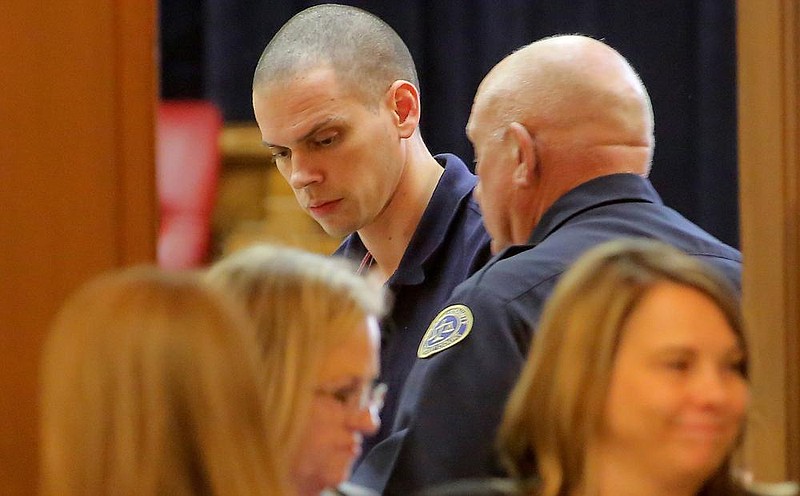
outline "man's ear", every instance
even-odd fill
[[[397,80],[392,84],[387,92],[391,111],[395,114],[397,124],[401,138],[407,138],[411,136],[417,128],[419,124],[421,110],[420,103],[419,93],[417,89],[412,83],[402,80]]]
[[[521,124],[517,122],[512,122],[509,126],[508,133],[514,147],[516,164],[513,176],[514,183],[524,187],[533,184],[534,176],[536,171],[537,163],[534,138],[527,129]]]

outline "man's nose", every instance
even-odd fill
[[[290,158],[291,162],[291,170],[288,182],[293,189],[301,189],[306,187],[311,184],[321,182],[323,177],[320,169],[315,162],[301,153],[293,153]]]

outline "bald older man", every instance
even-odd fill
[[[466,131],[475,149],[479,181],[476,192],[492,242],[493,261],[456,288],[419,343],[416,362],[408,378],[392,434],[372,451],[382,457],[368,457],[359,469],[358,481],[388,495],[402,495],[453,480],[501,475],[493,445],[504,404],[525,359],[542,307],[559,277],[580,254],[601,242],[622,237],[647,237],[667,242],[719,269],[738,289],[740,285],[741,255],[663,204],[647,178],[653,152],[653,116],[648,94],[634,70],[620,54],[603,43],[583,36],[558,36],[537,41],[507,57],[491,70],[478,88]]]

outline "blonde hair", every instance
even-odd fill
[[[275,438],[285,450],[291,453],[296,449],[307,418],[317,378],[319,365],[330,350],[354,334],[367,316],[381,317],[385,313],[386,299],[382,286],[376,281],[357,275],[353,266],[347,260],[322,256],[292,248],[264,245],[257,245],[234,253],[213,266],[207,274],[207,281],[245,303],[250,315],[256,321],[271,420],[271,428]]]
[[[258,376],[252,325],[242,310],[189,275],[168,274],[152,268],[135,268],[98,277],[69,298],[54,322],[44,350],[42,368],[42,494],[47,495],[222,495],[285,495],[281,475],[275,464],[275,449],[267,436],[262,389]]]
[[[627,318],[649,290],[659,283],[670,282],[696,289],[711,299],[722,311],[737,336],[746,355],[746,345],[738,298],[733,288],[708,266],[676,249],[654,240],[629,240],[611,241],[594,248],[581,257],[561,279],[544,308],[529,356],[518,383],[510,397],[499,433],[499,447],[504,465],[516,477],[539,476],[542,496],[564,496],[580,486],[591,488],[595,477],[586,449],[592,445],[600,427],[617,347]],[[732,494],[733,487],[729,472],[730,456],[699,493],[705,495]],[[742,368],[746,378],[746,362]]]

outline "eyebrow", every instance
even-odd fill
[[[694,347],[678,344],[665,346],[659,350],[655,350],[655,354],[660,356],[674,354],[687,354],[698,355],[698,349]],[[722,354],[726,356],[737,356],[739,355],[746,356],[746,352],[742,346],[738,344],[734,344],[722,350]]]
[[[354,389],[359,387],[365,383],[372,383],[372,381],[364,381],[364,379],[358,376],[353,375],[348,378],[341,378],[336,380],[325,382],[322,384],[330,388],[339,389]]]
[[[322,129],[329,126],[334,123],[341,122],[345,120],[338,116],[330,116],[312,127],[307,133],[295,141],[295,143],[300,143],[307,140]],[[262,140],[262,146],[269,148],[280,148],[284,149],[290,147],[269,143]]]

